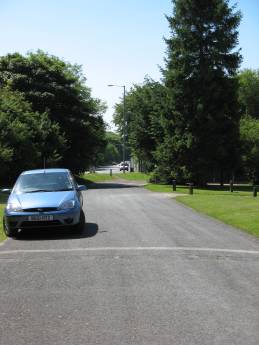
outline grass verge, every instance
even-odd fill
[[[85,180],[80,182],[86,182],[84,183],[89,184],[99,182],[112,181],[114,178],[114,176],[110,176],[109,174],[93,173],[89,173],[81,175],[80,174],[80,178]]]
[[[110,174],[93,173],[89,173],[81,175],[78,180],[78,183],[84,183],[88,185],[90,185],[94,183],[103,182],[116,181],[116,179],[121,179],[135,181],[140,181],[147,182],[149,178],[148,174],[133,172],[126,172],[125,174],[121,173],[113,174],[111,177]]]
[[[259,237],[259,200],[251,196],[237,195],[196,195],[192,196],[178,196],[176,199],[180,202],[198,211],[222,221],[227,224],[231,225],[247,232],[255,236]]]
[[[218,186],[213,186],[205,188],[195,188],[194,186],[194,195],[230,195],[235,196],[240,195],[247,196],[252,195],[252,187],[247,185],[243,185],[236,187],[233,193],[229,193],[229,187],[227,186],[222,187]],[[172,187],[172,185],[149,184],[148,184],[144,187],[147,189],[154,192],[168,193],[173,192]],[[176,193],[180,193],[187,194],[189,193],[189,189],[188,186],[177,186]]]
[[[234,192],[230,193],[227,186],[223,187],[217,186],[201,189],[194,189],[194,195],[188,195],[188,188],[184,186],[177,187],[177,193],[186,193],[187,195],[177,196],[176,200],[192,208],[197,211],[217,219],[229,225],[231,225],[255,236],[259,237],[259,198],[254,198],[252,195],[252,187],[246,185],[236,187]],[[150,184],[145,187],[151,191],[160,192],[165,192],[167,193],[172,192],[172,186],[168,185],[156,185]]]
[[[4,209],[7,198],[8,197],[4,194],[0,193],[0,242],[4,241],[6,238],[6,237],[3,231],[3,221],[2,223]]]
[[[141,181],[146,182],[148,181],[150,176],[148,174],[136,172],[124,172],[126,173],[115,174],[115,176],[121,179],[136,181]]]

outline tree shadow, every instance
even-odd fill
[[[229,184],[224,184],[223,186],[219,185],[215,185],[211,183],[205,187],[200,189],[218,191],[229,191],[230,189],[230,188]],[[234,184],[233,187],[234,191],[239,192],[252,192],[254,186],[250,184]]]
[[[76,176],[76,181],[77,179],[78,184],[82,184],[86,185],[88,189],[113,189],[132,188],[138,188],[142,186],[137,184],[131,183],[129,180],[129,183],[113,182],[94,182],[78,176]]]
[[[104,183],[100,182],[96,183],[92,183],[87,187],[90,189],[115,189],[138,188],[142,186],[140,186],[135,184],[131,184],[111,182]]]
[[[96,236],[98,232],[98,224],[94,223],[86,223],[84,229],[82,233],[78,233],[73,229],[69,227],[49,228],[26,229],[25,229],[20,232],[16,238],[17,240],[22,241],[57,240],[62,240],[77,239],[88,238]]]

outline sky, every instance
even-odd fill
[[[163,37],[169,37],[169,28],[165,15],[172,15],[172,0],[15,0],[0,0],[0,55],[16,52],[24,53],[40,49],[57,56],[71,63],[81,64],[87,80],[86,84],[92,89],[92,95],[105,101],[108,107],[107,111],[104,115],[105,121],[114,129],[112,122],[113,108],[115,103],[119,101],[124,88],[116,87],[108,87],[107,84],[125,85],[127,90],[135,84],[142,83],[146,75],[158,81],[161,77],[159,66],[163,66],[165,57],[166,47]],[[241,10],[243,17],[239,30],[239,44],[242,50],[243,60],[241,68],[248,68],[259,69],[259,0],[236,0],[237,8]],[[231,0],[232,5],[235,0]]]

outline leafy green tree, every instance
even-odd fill
[[[238,155],[237,151],[239,135],[239,117],[237,97],[238,84],[236,76],[236,72],[241,60],[240,52],[235,50],[238,43],[238,31],[241,15],[235,8],[230,6],[228,0],[173,0],[173,16],[168,18],[171,30],[171,37],[166,40],[167,50],[166,67],[163,72],[165,82],[170,94],[172,111],[165,116],[165,132],[164,141],[160,147],[161,155],[158,155],[159,166],[162,172],[169,175],[168,177],[176,177],[180,179],[189,179],[203,185],[214,172],[231,172],[235,169]]]
[[[106,138],[107,144],[105,148],[104,155],[104,164],[111,164],[115,162],[115,163],[119,163],[122,159],[122,145],[120,137],[118,134],[110,131],[106,132]]]
[[[16,90],[22,93],[27,101],[31,103],[32,111],[47,114],[43,121],[42,126],[46,126],[47,117],[52,122],[58,124],[61,132],[64,136],[66,141],[66,147],[59,164],[67,167],[76,172],[84,171],[88,165],[94,162],[99,151],[102,150],[105,144],[104,138],[105,126],[102,118],[102,114],[105,108],[104,104],[98,99],[94,99],[91,95],[90,89],[85,85],[85,81],[80,66],[68,64],[57,57],[49,55],[39,50],[37,53],[30,53],[24,56],[17,53],[13,54],[9,54],[0,58],[0,84],[8,86],[11,90]],[[49,155],[51,144],[45,153]],[[53,145],[53,152],[57,149]]]
[[[259,70],[246,69],[242,71],[238,74],[239,82],[239,102],[240,100],[242,114],[250,115],[254,118],[259,119]]]
[[[113,144],[109,142],[108,142],[105,148],[104,154],[103,163],[106,164],[118,163],[120,161],[120,157],[118,148]]]
[[[63,137],[60,133],[59,126],[55,123],[51,122],[45,113],[41,114],[37,112],[33,112],[29,103],[24,98],[22,94],[16,91],[12,91],[5,87],[0,89],[0,176],[1,184],[8,180],[13,181],[22,170],[42,167],[43,160],[42,151],[42,147],[45,146],[44,150],[49,150],[49,159],[56,163],[65,145],[65,141]],[[52,150],[54,146],[55,151]]]
[[[163,139],[163,130],[161,122],[161,115],[165,110],[167,102],[167,97],[165,88],[161,83],[156,82],[147,77],[142,85],[134,85],[126,95],[126,104],[127,144],[130,148],[132,156],[142,163],[143,170],[151,170],[154,166],[156,162],[154,154],[158,143]],[[118,127],[121,134],[123,131],[123,105],[121,101],[116,107],[114,117],[114,122]]]
[[[247,178],[254,183],[259,183],[259,119],[256,119],[250,116],[246,116],[241,119],[240,124],[240,136],[241,144],[242,162],[243,168]]]

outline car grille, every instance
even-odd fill
[[[51,221],[25,221],[21,223],[21,227],[27,228],[38,227],[52,227],[62,225],[62,223],[58,220],[55,220]]]
[[[31,208],[23,209],[23,212],[44,212],[57,211],[57,208],[53,207],[44,207],[40,208]]]

